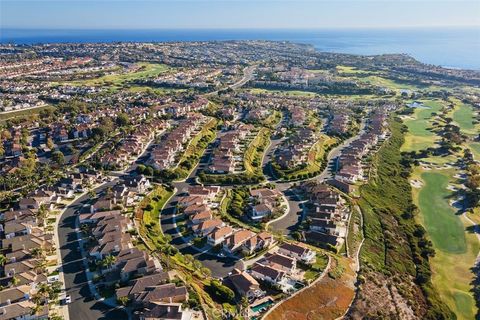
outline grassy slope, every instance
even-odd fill
[[[372,164],[376,169],[376,173],[365,186],[360,189],[361,197],[359,201],[364,217],[364,230],[365,240],[360,255],[362,266],[361,273],[363,277],[381,279],[382,274],[390,278],[394,277],[401,280],[388,284],[397,290],[403,292],[402,296],[406,304],[410,306],[415,314],[426,319],[436,319],[441,316],[448,317],[449,312],[439,300],[437,294],[432,290],[430,281],[428,280],[429,268],[428,260],[422,257],[418,244],[419,239],[413,235],[415,228],[415,220],[408,213],[413,211],[410,185],[407,178],[408,172],[400,165],[402,158],[399,150],[403,143],[402,124],[398,121],[391,121],[392,136],[382,147],[374,158]],[[382,308],[382,304],[375,301],[380,297],[369,293],[369,287],[384,295],[374,280],[364,286],[368,289],[360,294],[368,309],[362,312],[372,312],[378,315],[385,312],[387,317],[389,311]],[[416,278],[423,279],[423,284],[417,286],[412,280]],[[362,311],[362,301],[356,299],[358,309]],[[375,310],[369,306],[376,303],[378,308]]]

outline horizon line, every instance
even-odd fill
[[[66,28],[62,27],[26,27],[4,26],[0,27],[0,30],[36,30],[75,31],[83,30],[96,31],[110,31],[119,30],[123,31],[128,30],[147,31],[145,30],[157,31],[190,30],[188,31],[197,30],[213,31],[216,30],[250,30],[254,31],[263,30],[299,31],[303,30],[308,31],[323,30],[362,29],[366,30],[371,29],[375,30],[382,29],[400,29],[423,28],[427,29],[430,28],[479,28],[480,31],[480,25],[403,25],[401,26],[336,26],[314,27],[294,27],[290,28],[274,27],[250,27],[246,28],[240,27],[166,27],[147,27],[143,28],[133,27],[101,27],[97,28],[83,27]]]

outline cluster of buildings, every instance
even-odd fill
[[[251,210],[249,210],[248,214],[251,220],[256,221],[261,221],[266,219],[270,217],[277,212],[281,212],[280,206],[282,195],[279,191],[275,189],[260,188],[258,189],[250,189],[250,204]]]
[[[275,150],[275,163],[283,169],[290,169],[296,167],[300,165],[306,165],[308,160],[308,153],[311,148],[317,140],[317,135],[314,130],[307,128],[300,128],[293,133],[280,147]]]
[[[216,140],[216,147],[213,152],[208,169],[212,173],[222,174],[233,173],[238,163],[243,163],[242,145],[247,139],[247,138],[254,128],[252,125],[244,124],[238,124],[235,128],[224,133]]]
[[[334,185],[347,192],[351,192],[351,185],[365,180],[362,160],[368,155],[370,151],[376,147],[378,143],[384,140],[387,136],[386,123],[387,114],[383,109],[379,109],[371,114],[369,126],[369,130],[361,135],[348,146],[342,150],[342,154],[337,159],[337,171],[333,180]]]
[[[219,248],[226,254],[231,255],[238,253],[245,255],[250,255],[258,251],[271,247],[274,243],[274,239],[272,235],[266,232],[262,232],[257,234],[249,230],[241,228],[233,228],[220,219],[216,218],[212,208],[220,190],[219,187],[190,186],[186,195],[178,199],[177,205],[183,213],[188,219],[187,225],[196,237],[205,238],[208,245]]]
[[[210,88],[217,88],[224,82],[219,79],[230,73],[223,73],[228,69],[199,67],[199,68],[190,69],[162,75],[152,80],[155,85],[163,87],[184,88],[193,88],[203,90]]]
[[[136,205],[150,188],[150,181],[142,176],[129,176],[102,195],[90,206],[88,212],[79,213],[78,218],[80,228],[86,235],[83,241],[90,264],[99,266],[94,272],[96,277],[100,279],[98,286],[115,287],[115,297],[124,304],[128,304],[136,317],[149,319],[149,317],[156,314],[160,317],[175,314],[181,319],[191,319],[193,312],[182,308],[182,304],[188,300],[188,292],[185,286],[175,284],[178,279],[175,272],[168,272],[164,271],[159,261],[151,256],[145,251],[140,250],[133,244],[135,227],[131,219],[122,213],[122,209]]]
[[[168,127],[168,123],[158,119],[154,119],[149,123],[145,123],[137,126],[134,132],[123,139],[118,147],[116,147],[114,151],[110,153],[106,153],[101,157],[100,162],[104,167],[115,168],[123,168],[128,164],[133,157],[138,156],[143,152],[155,135],[164,130]]]
[[[343,112],[334,112],[328,126],[328,131],[330,134],[335,135],[343,136],[347,134],[349,130],[350,126],[350,121],[349,116],[347,113]]]
[[[36,190],[23,197],[8,210],[0,213],[0,231],[2,251],[1,255],[5,260],[0,269],[0,315],[0,319],[48,319],[49,305],[44,296],[38,293],[41,284],[51,285],[59,280],[58,269],[58,259],[56,245],[49,219],[49,212],[60,208],[63,201],[70,201],[84,186],[102,180],[99,175],[88,171],[84,171],[71,174],[54,185]]]
[[[339,247],[344,243],[347,230],[347,221],[350,213],[348,207],[338,192],[334,190],[329,186],[325,184],[320,184],[316,182],[306,182],[301,187],[302,191],[308,196],[308,201],[313,207],[307,211],[308,228],[304,236],[307,241],[313,243],[323,246],[330,245],[334,247]]]
[[[286,109],[290,117],[289,122],[289,123],[295,127],[298,127],[303,126],[306,120],[306,112],[304,108],[299,107],[295,106],[290,106],[290,105],[286,107]]]
[[[190,102],[181,101],[181,102],[174,101],[170,101],[171,99],[165,98],[162,104],[155,105],[153,109],[158,116],[166,115],[170,115],[174,117],[179,117],[188,115],[189,113],[198,112],[206,108],[209,102],[206,98],[202,97],[197,97],[194,101]]]
[[[187,144],[191,139],[193,134],[197,132],[208,119],[208,118],[198,113],[191,113],[184,119],[179,121],[178,125],[172,130],[164,135],[161,142],[152,149],[148,163],[154,168],[160,170],[164,170],[172,167],[179,153],[185,150]]]
[[[260,283],[263,283],[277,288],[282,291],[287,292],[294,291],[296,283],[301,283],[304,279],[304,275],[302,271],[297,268],[297,262],[305,264],[310,264],[316,262],[316,253],[304,245],[295,243],[288,243],[286,242],[271,250],[260,259],[255,262],[248,270],[244,271],[236,269],[225,279],[225,283],[234,289],[236,293],[240,296],[248,298],[250,303],[265,296],[266,291],[262,290]]]

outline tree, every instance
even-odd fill
[[[119,303],[123,306],[127,306],[127,305],[129,302],[129,298],[126,296],[122,297],[120,297],[117,299]]]
[[[211,271],[210,269],[206,267],[202,267],[200,270],[201,274],[206,278],[210,277],[211,275]]]
[[[16,286],[19,284],[20,280],[20,279],[15,276],[13,276],[11,280],[11,285],[15,287]]]
[[[127,126],[130,122],[129,116],[125,113],[119,113],[117,116],[116,120],[116,124],[121,127]]]
[[[47,148],[52,149],[54,148],[54,143],[52,139],[53,138],[48,137],[50,138],[47,138],[47,143],[46,141]]]
[[[229,288],[221,283],[220,281],[216,280],[212,280],[209,287],[210,291],[214,297],[221,301],[228,302],[233,302],[235,297],[235,293]]]
[[[0,254],[0,266],[4,266],[6,264],[7,260],[5,256],[6,255]]]
[[[111,255],[107,255],[101,262],[101,265],[106,268],[109,269],[114,265],[116,261],[116,257]]]
[[[52,153],[52,161],[53,161],[59,165],[63,165],[65,161],[65,159],[64,154],[59,150],[57,150]]]

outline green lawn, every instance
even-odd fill
[[[336,65],[336,69],[339,74],[374,74],[378,73],[378,72],[366,70],[362,70],[355,67],[338,65],[337,67]]]
[[[480,159],[480,142],[471,142],[467,145],[469,146],[471,150],[474,155],[475,160],[479,161]]]
[[[9,120],[22,117],[26,118],[35,117],[42,111],[45,110],[50,110],[54,111],[55,107],[48,105],[36,108],[25,110],[20,110],[12,112],[4,113],[0,114],[0,124]]]
[[[448,197],[453,193],[446,188],[449,183],[449,176],[441,172],[423,172],[420,177],[424,182],[424,186],[420,191],[418,196],[419,206],[425,227],[429,234],[435,247],[443,251],[451,253],[464,253],[466,250],[466,243],[464,227],[459,217],[455,215],[454,209],[449,204]]]
[[[319,139],[311,148],[308,153],[308,158],[307,162],[305,166],[287,169],[284,170],[278,167],[275,167],[276,173],[280,176],[285,180],[296,180],[301,178],[312,177],[320,172],[325,164],[324,158],[326,154],[324,153],[328,150],[337,142],[336,138],[332,138],[325,135],[322,135]]]
[[[402,151],[418,151],[429,147],[433,147],[438,138],[435,133],[430,130],[432,123],[432,114],[440,111],[443,106],[441,102],[437,101],[427,100],[428,101],[423,101],[426,108],[417,108],[412,116],[413,119],[406,119],[404,122],[410,132],[405,137],[405,142],[402,147]]]
[[[268,144],[270,138],[270,134],[271,134],[270,130],[266,128],[262,128],[258,133],[256,137],[252,140],[244,154],[244,166],[247,173],[256,174],[261,174],[261,170],[262,158],[264,152]]]
[[[461,132],[466,134],[473,135],[478,134],[478,129],[477,131],[473,122],[474,118],[474,111],[471,105],[464,104],[460,102],[455,108],[455,110],[453,113],[453,120],[460,128]]]
[[[249,92],[253,94],[281,94],[285,95],[296,96],[311,97],[318,96],[318,94],[311,92],[295,90],[274,90],[266,89],[255,88],[251,89],[248,89]]]
[[[72,85],[103,86],[112,86],[117,89],[123,85],[127,83],[135,80],[144,79],[156,76],[169,70],[169,67],[163,64],[143,63],[138,63],[137,66],[141,67],[137,71],[125,73],[108,75],[93,79],[74,81],[67,83]]]
[[[203,126],[202,130],[190,141],[187,148],[179,161],[179,165],[173,171],[178,174],[178,179],[184,179],[188,176],[190,172],[198,163],[199,159],[200,159],[209,143],[213,141],[216,135],[215,133],[218,122],[214,117],[207,124]]]
[[[139,232],[146,241],[147,246],[151,249],[156,248],[160,250],[165,243],[165,241],[160,225],[159,216],[163,207],[173,194],[173,191],[168,190],[162,186],[158,186],[140,203],[139,207],[144,208],[141,222]],[[146,210],[147,205],[151,206],[152,210]]]

